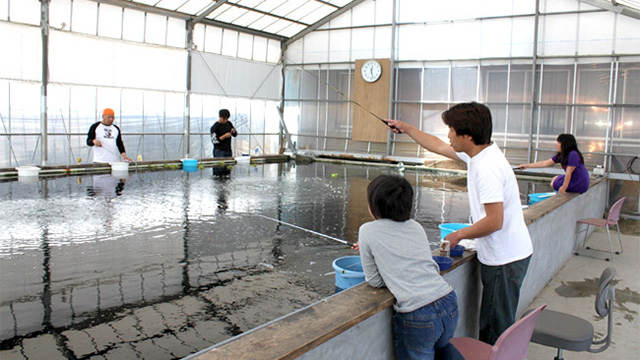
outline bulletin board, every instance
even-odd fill
[[[361,75],[362,65],[371,59],[364,59],[355,61],[354,87],[353,100],[380,117],[386,120],[389,116],[390,99],[391,63],[390,59],[375,59],[381,64],[382,72],[380,78],[376,81],[372,83],[366,82]],[[388,132],[388,127],[384,125],[381,121],[357,105],[353,105],[353,127],[352,140],[370,142],[387,142]]]

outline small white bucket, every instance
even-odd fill
[[[38,177],[39,175],[40,168],[36,166],[28,165],[30,166],[21,166],[16,168],[18,172],[18,176],[21,177]]]
[[[129,167],[129,163],[127,162],[114,162],[110,163],[112,171],[113,172],[128,172]]]
[[[129,177],[129,173],[128,171],[124,171],[118,170],[120,171],[113,170],[112,171],[111,175],[119,179],[126,179]]]

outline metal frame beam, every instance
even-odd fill
[[[310,24],[298,21],[293,19],[278,15],[267,12],[253,8],[234,3],[230,3],[231,6],[237,8],[249,11],[263,15],[273,17],[278,19],[283,20],[305,26],[310,26]]]
[[[637,19],[640,19],[640,11],[636,10],[613,1],[610,2],[605,0],[577,0],[580,2],[603,9],[609,11],[610,11]]]
[[[222,5],[228,2],[226,1],[228,0],[218,0],[192,20],[194,24],[199,22],[206,18],[206,17]]]
[[[356,6],[365,0],[355,0],[335,11],[326,16],[315,23],[309,26],[292,37],[285,41],[285,45],[289,45],[315,30],[337,17]]]
[[[266,38],[279,41],[285,41],[289,38],[283,36],[254,29],[222,22],[204,18],[200,23],[214,26],[219,27],[224,29],[233,30],[252,35],[260,36]]]
[[[339,9],[340,7],[324,0],[315,0],[315,1],[323,4],[326,5],[330,6],[334,8]]]
[[[98,3],[116,6],[119,7],[141,11],[155,14],[165,16],[186,20],[193,18],[193,16],[188,14],[169,10],[149,5],[133,2],[135,1],[117,0],[89,0]]]

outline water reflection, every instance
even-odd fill
[[[101,175],[45,179],[35,184],[0,182],[0,205],[5,210],[0,225],[0,350],[12,351],[23,347],[23,337],[38,338],[52,335],[54,348],[46,350],[77,358],[130,352],[129,356],[163,358],[179,357],[266,321],[332,293],[331,260],[353,251],[329,240],[252,215],[260,214],[352,242],[357,241],[358,226],[369,220],[366,202],[366,186],[372,178],[392,170],[316,163],[302,166],[286,163],[254,167],[238,166],[229,171],[233,177],[219,178],[207,170],[198,172],[164,171],[131,174],[126,180],[113,175]],[[438,237],[437,225],[443,221],[464,222],[469,214],[464,186],[458,179],[406,171],[405,176],[416,188],[414,218],[423,225],[432,242]],[[170,351],[165,356],[154,356],[146,342]],[[74,342],[82,340],[93,350],[82,353]],[[275,293],[262,285],[280,286]]]
[[[232,166],[228,166],[223,164],[224,165],[219,165],[215,166],[212,168],[213,176],[219,178],[227,178],[231,176],[231,172]]]
[[[92,185],[87,187],[87,195],[91,197],[96,197],[111,198],[117,196],[121,196],[125,187],[127,174],[126,175],[110,174],[91,175]]]

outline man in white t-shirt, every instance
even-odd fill
[[[480,261],[483,290],[480,318],[480,340],[493,345],[498,338],[515,320],[521,286],[527,271],[533,250],[529,233],[524,221],[517,182],[512,168],[496,144],[491,141],[492,123],[490,110],[485,105],[473,102],[455,105],[442,114],[443,121],[449,128],[448,136],[450,145],[432,135],[425,133],[410,125],[396,120],[388,120],[387,123],[392,131],[406,133],[427,150],[468,164],[468,194],[473,225],[450,234],[445,239],[450,241],[451,248],[463,239],[476,239],[478,260]]]
[[[93,156],[93,163],[109,163],[119,161],[118,153],[121,155],[124,161],[132,161],[127,157],[121,134],[120,128],[113,123],[115,118],[113,109],[107,108],[103,110],[102,121],[94,123],[89,130],[86,142],[88,146],[95,146]]]

